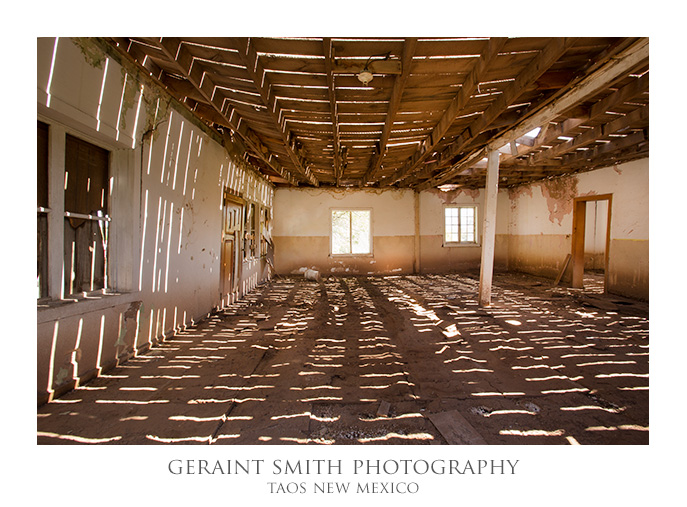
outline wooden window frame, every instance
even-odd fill
[[[363,207],[345,208],[336,207],[329,210],[329,228],[330,246],[329,248],[330,256],[338,258],[345,257],[371,257],[374,255],[373,242],[373,213],[372,208]],[[369,252],[363,253],[352,253],[352,242],[353,236],[351,231],[349,238],[351,253],[334,253],[334,240],[333,217],[334,212],[350,212],[364,211],[369,213]],[[352,220],[350,220],[350,226],[352,230]]]
[[[478,223],[479,211],[479,206],[476,204],[452,204],[443,206],[443,247],[473,247],[480,246],[480,239]],[[469,208],[474,210],[474,222],[473,226],[474,230],[474,241],[461,241],[460,239],[462,227],[460,221],[461,214],[459,210],[463,208]],[[446,222],[446,209],[458,209],[458,241],[449,241],[447,237]]]

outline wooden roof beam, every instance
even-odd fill
[[[263,105],[267,108],[269,113],[273,120],[274,125],[282,138],[285,151],[288,156],[302,177],[312,185],[318,186],[319,182],[310,169],[296,152],[294,145],[294,137],[282,123],[280,119],[276,98],[271,92],[271,86],[264,68],[259,60],[257,52],[251,42],[250,38],[233,38],[232,40],[247,71],[260,95]]]
[[[382,161],[384,157],[396,114],[398,110],[406,83],[410,74],[410,69],[417,42],[417,38],[406,38],[403,46],[401,66],[402,72],[395,78],[388,109],[378,149],[372,159],[370,166],[363,177],[361,182],[363,186],[369,181],[374,179],[381,166]]]
[[[647,73],[594,104],[590,109],[589,115],[584,118],[570,118],[560,123],[554,127],[548,123],[544,125],[538,135],[533,142],[528,142],[526,138],[520,138],[516,141],[521,145],[519,152],[519,156],[525,155],[545,145],[549,144],[561,136],[565,135],[573,129],[587,121],[592,120],[604,114],[608,111],[621,104],[636,97],[641,94],[648,91],[649,87],[649,75]],[[501,159],[501,164],[506,164],[512,161],[515,157],[511,155],[503,155]],[[524,144],[528,145],[525,147],[522,146]]]
[[[586,146],[600,139],[606,138],[635,124],[648,122],[649,118],[649,106],[643,106],[624,116],[608,123],[587,130],[583,133],[571,140],[557,145],[536,154],[531,157],[531,163],[535,165],[547,159],[554,158]]]
[[[331,38],[323,38],[323,46],[325,58],[325,66],[327,78],[330,107],[334,153],[333,154],[334,173],[337,187],[340,185],[342,174],[342,168],[340,138],[338,124],[338,108],[336,98],[335,86],[333,70],[334,64],[334,50]]]
[[[466,128],[463,132],[450,147],[451,152],[458,153],[494,122],[522,93],[526,89],[534,84],[539,77],[547,71],[574,44],[575,38],[554,38],[552,42],[547,45],[504,90],[487,108],[481,116]]]
[[[179,71],[194,87],[206,102],[215,110],[231,129],[241,137],[258,158],[262,160],[285,179],[293,184],[297,184],[297,181],[289,171],[284,168],[275,160],[270,160],[266,154],[268,150],[259,140],[256,134],[249,129],[245,124],[241,125],[241,121],[234,109],[219,100],[215,93],[215,88],[210,78],[197,65],[193,65],[193,56],[182,44],[181,38],[161,38],[158,46],[169,60],[175,64]]]
[[[489,67],[494,61],[506,42],[508,38],[491,38],[475,63],[458,92],[435,126],[433,130],[421,144],[419,148],[391,178],[386,184],[392,185],[398,181],[403,179],[428,157],[444,136],[459,114],[467,104],[471,97],[478,89],[479,84],[484,77]]]
[[[562,95],[553,100],[513,127],[498,135],[488,144],[488,148],[498,149],[512,140],[521,137],[535,128],[549,123],[571,108],[609,86],[618,79],[631,72],[648,61],[649,55],[649,38],[641,38],[589,75],[574,84]],[[418,191],[431,188],[442,184],[461,173],[483,157],[486,152],[486,148],[478,148],[462,160],[448,169],[415,187]],[[482,154],[481,158],[475,154]]]
[[[602,155],[625,149],[629,147],[648,142],[648,130],[641,130],[625,137],[616,139],[607,143],[601,144],[584,151],[578,151],[565,156],[563,160],[563,165],[571,165],[579,163],[581,161],[590,161]]]

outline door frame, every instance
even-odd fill
[[[604,292],[607,292],[608,282],[608,273],[610,249],[612,204],[612,194],[600,194],[598,195],[583,196],[573,198],[573,218],[571,259],[572,267],[572,280],[571,284],[573,288],[583,288],[583,283],[585,259],[585,235],[586,213],[586,204],[591,201],[597,201],[608,200],[606,238],[606,242],[604,256]]]

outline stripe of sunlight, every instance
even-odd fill
[[[135,149],[136,139],[136,134],[140,117],[140,111],[143,97],[144,93],[144,85],[141,85],[137,107],[136,113],[136,117],[132,134],[132,149]]]
[[[83,317],[79,321],[76,342],[71,357],[71,362],[73,366],[73,371],[72,376],[76,381],[75,387],[79,387],[78,366],[78,357],[80,350],[80,344],[82,335],[83,325]]]
[[[107,73],[109,65],[109,58],[106,58],[104,71],[103,72],[103,77],[100,94],[98,107],[96,116],[97,124],[96,130],[100,132],[100,126],[101,122],[100,117],[102,103],[104,92],[106,81]]]
[[[180,218],[179,240],[178,243],[177,254],[181,254],[181,249],[183,232],[184,210],[186,209],[182,206],[181,205]]]
[[[169,228],[167,236],[167,251],[166,258],[165,277],[165,281],[164,292],[167,293],[168,291],[169,265],[170,261],[171,239],[172,235],[173,217],[173,210],[174,206],[173,202],[170,202],[169,221]]]
[[[105,315],[101,315],[101,321],[99,339],[96,369],[99,376],[102,372],[102,368],[101,366],[104,336],[105,322]]]
[[[143,218],[143,225],[141,243],[141,254],[139,274],[139,285],[138,290],[141,291],[142,290],[143,270],[145,255],[145,243],[146,233],[148,218],[148,196],[150,190],[146,189],[145,194],[145,200]]]
[[[116,139],[118,142],[120,135],[120,130],[119,128],[121,120],[123,105],[124,98],[126,90],[127,83],[128,77],[128,73],[125,73],[124,81],[122,89],[118,114],[116,126]]]
[[[146,175],[150,175],[152,157],[153,149],[154,136],[152,134],[150,137],[149,152],[147,170]],[[152,129],[154,130],[156,125],[157,117],[159,111],[159,107],[160,99],[158,98],[156,105],[156,109],[154,117]]]
[[[155,293],[155,285],[157,265],[157,255],[159,242],[160,232],[160,216],[162,209],[162,195],[159,198],[158,210],[157,223],[157,229],[155,235],[155,247],[153,251],[154,260],[152,276],[152,292]]]
[[[55,359],[56,345],[59,328],[59,321],[55,321],[52,341],[50,353],[50,359],[48,373],[48,381],[47,390],[49,395],[49,399],[51,400],[54,392],[53,386],[54,368]]]
[[[52,58],[47,87],[47,95],[46,106],[50,108],[51,102],[51,89],[54,72],[55,65],[56,61],[56,56],[58,47],[59,37],[56,37],[55,40]]]
[[[177,175],[178,167],[179,154],[181,153],[181,146],[183,133],[185,125],[185,122],[182,121],[180,130],[179,137],[177,144],[177,155],[175,158],[174,172],[172,184],[172,189],[175,190],[176,184]],[[190,145],[189,150],[190,152]]]
[[[166,137],[163,157],[163,161],[161,167],[161,178],[160,183],[164,183],[165,168],[166,164],[168,144],[171,131],[173,111],[170,111],[170,115],[169,119],[167,132]]]
[[[188,175],[188,171],[190,163],[191,150],[193,134],[193,131],[190,132],[189,141],[189,146],[187,156],[186,166],[185,168],[184,183],[182,193],[182,195],[186,196],[186,190]]]
[[[80,443],[88,443],[99,444],[106,443],[119,440],[123,437],[117,436],[109,438],[92,438],[84,437],[73,435],[63,435],[55,433],[47,432],[41,432],[39,431],[37,435],[39,437],[45,437],[61,439],[74,441]]]
[[[167,218],[167,200],[165,199],[163,206],[163,214],[162,219],[159,225],[161,231],[159,241],[160,245],[164,245],[165,239],[165,225]],[[159,293],[160,290],[160,286],[162,279],[162,266],[157,273],[157,286],[156,288]],[[160,246],[160,251],[162,250],[162,246]],[[156,248],[156,257],[158,252]]]

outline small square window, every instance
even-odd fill
[[[371,231],[371,210],[358,209],[356,210],[331,210],[331,251],[332,255],[362,255],[371,254],[372,250]]]
[[[445,232],[444,236],[445,244],[477,244],[477,235],[476,222],[477,208],[472,204],[467,206],[449,206],[445,207]]]

